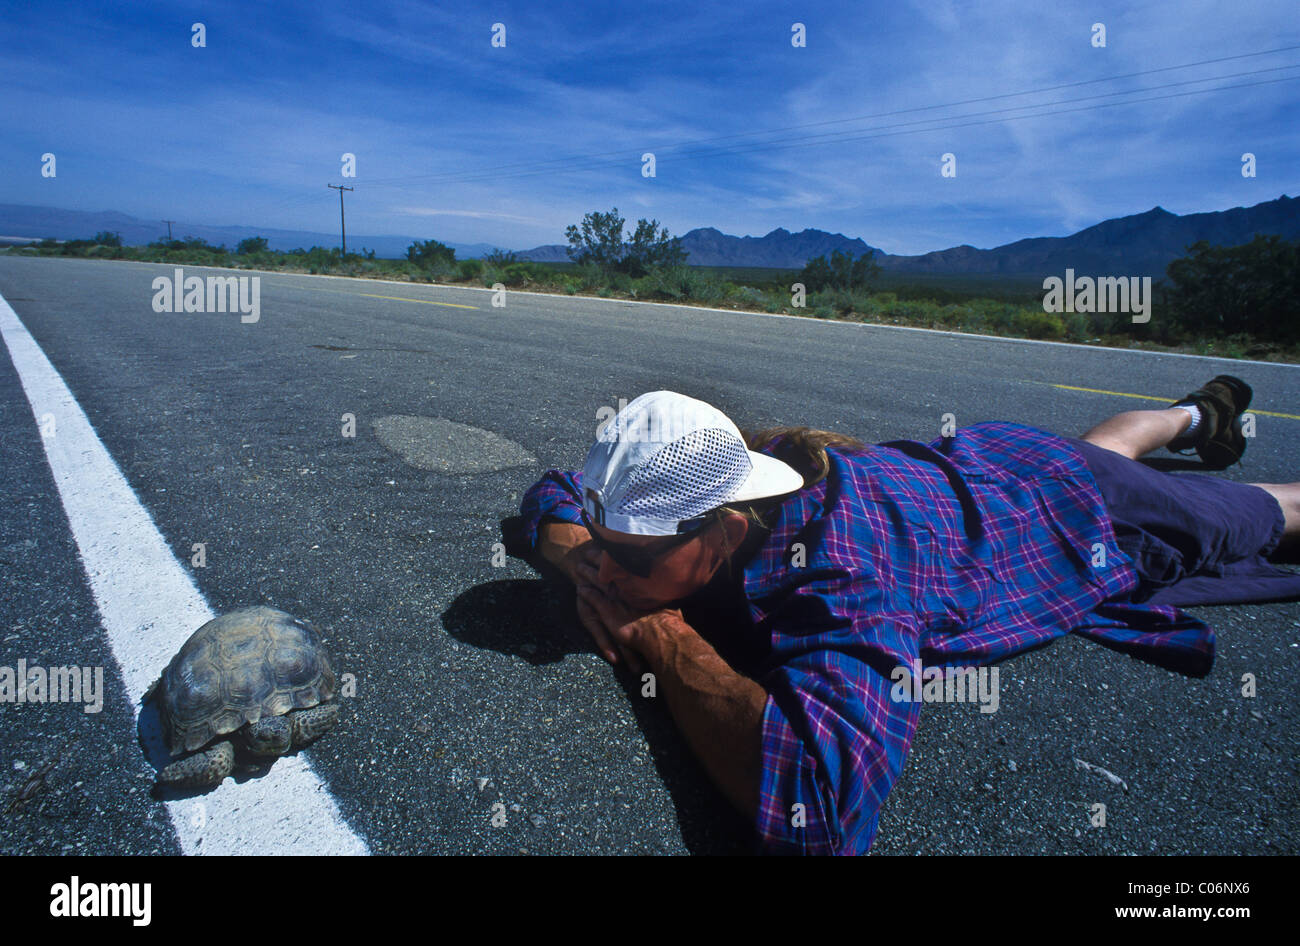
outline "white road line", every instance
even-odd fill
[[[53,435],[41,438],[115,658],[137,717],[141,697],[179,647],[197,628],[214,616],[189,574],[181,567],[62,379],[6,300],[0,295],[0,329],[39,426],[53,419]],[[263,854],[330,855],[369,853],[365,844],[345,823],[325,785],[300,755],[279,759],[265,776],[239,783],[229,778],[209,794],[165,803],[184,851],[189,854]],[[122,736],[137,746],[136,733]]]

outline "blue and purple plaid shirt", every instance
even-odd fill
[[[762,784],[756,829],[767,851],[789,853],[864,853],[876,835],[880,809],[903,764],[919,719],[920,701],[893,701],[891,673],[898,667],[988,665],[1073,633],[1184,674],[1204,676],[1214,661],[1212,628],[1175,608],[1125,601],[1140,579],[1117,545],[1104,503],[1084,459],[1063,438],[1029,426],[990,421],[961,428],[955,436],[930,442],[894,441],[852,450],[831,448],[829,476],[785,500],[770,522],[773,530],[743,569],[743,590],[754,628],[765,645],[756,666],[737,667],[769,692],[762,724]],[[534,549],[542,515],[579,523],[581,473],[550,470],[523,497],[515,550],[524,557]],[[707,640],[718,629],[695,627]]]

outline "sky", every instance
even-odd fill
[[[489,2],[61,3],[0,1],[0,201],[203,223],[337,232],[339,195],[326,184],[345,184],[350,235],[402,234],[519,249],[564,241],[564,229],[593,209],[655,219],[675,235],[703,226],[742,236],[814,228],[859,238],[890,253],[922,253],[964,243],[986,248],[1026,237],[1065,235],[1109,218],[1161,207],[1178,214],[1253,204],[1300,191],[1300,22],[1294,2],[955,2],[951,0],[815,2]],[[1245,152],[1256,155],[1256,177],[1240,173]],[[56,177],[41,176],[45,153],[56,155]],[[355,154],[355,178],[343,177],[343,154]],[[204,24],[206,46],[194,46],[194,23]],[[793,24],[804,24],[805,46],[794,46]],[[643,174],[645,153],[655,154],[654,177]]]

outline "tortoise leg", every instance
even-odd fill
[[[244,730],[244,738],[249,751],[258,756],[280,756],[288,751],[292,742],[292,729],[288,720],[282,716],[264,717],[256,722],[248,724]]]
[[[336,724],[339,713],[339,704],[330,701],[307,709],[292,711],[287,715],[292,722],[293,746],[301,746],[305,745],[329,730]]]
[[[203,751],[181,759],[164,767],[157,775],[159,783],[184,788],[200,788],[218,785],[232,772],[234,763],[234,747],[230,741],[222,741]]]

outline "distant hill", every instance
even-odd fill
[[[1107,220],[1069,236],[1028,238],[987,250],[964,245],[916,256],[886,254],[877,250],[876,258],[883,269],[902,273],[1047,275],[1073,268],[1079,272],[1162,276],[1169,261],[1184,255],[1186,246],[1199,240],[1226,246],[1249,242],[1256,233],[1276,234],[1290,240],[1300,239],[1300,199],[1282,196],[1275,200],[1224,211],[1177,215],[1158,207],[1144,213]],[[726,235],[713,228],[689,230],[681,239],[691,265],[800,268],[810,259],[838,250],[859,255],[872,248],[862,240],[810,229],[795,233],[779,228],[762,237]],[[521,252],[521,258],[543,261],[567,261],[565,246],[552,244]]]
[[[28,205],[0,204],[0,242],[13,242],[12,238],[21,237],[32,239],[52,238],[62,240],[88,238],[101,231],[116,231],[126,245],[144,245],[167,235],[167,225],[161,221],[144,220],[116,211],[87,212]],[[172,235],[178,239],[190,236],[203,239],[215,245],[223,244],[232,249],[244,238],[263,236],[271,249],[284,251],[315,246],[334,247],[339,244],[339,234],[244,226],[211,226],[180,221],[172,224]],[[405,258],[407,249],[417,238],[412,236],[354,234],[348,231],[349,250],[374,250],[377,256],[384,258]],[[467,244],[449,243],[460,259],[481,257],[495,248],[487,243]],[[425,235],[418,238],[423,240],[433,238]]]
[[[872,249],[880,256],[882,252],[859,239],[808,228],[796,234],[781,227],[761,237],[738,237],[725,234],[715,228],[696,228],[682,236],[682,246],[687,251],[689,265],[711,266],[801,268],[807,260],[838,250],[860,256]],[[567,245],[550,244],[519,252],[521,259],[543,262],[568,262]]]
[[[1256,234],[1278,235],[1288,240],[1300,240],[1300,199],[1282,196],[1275,200],[1223,211],[1176,215],[1158,206],[1144,213],[1107,220],[1066,237],[1027,238],[988,250],[962,246],[917,256],[887,256],[880,260],[882,268],[901,272],[1039,274],[1060,273],[1069,266],[1079,272],[1163,276],[1169,262],[1185,254],[1185,247],[1202,239],[1216,245],[1237,245],[1251,241]]]
[[[859,255],[873,249],[883,269],[900,273],[1044,276],[1072,268],[1080,273],[1163,276],[1167,263],[1185,254],[1185,247],[1201,239],[1220,246],[1246,243],[1256,234],[1275,234],[1289,240],[1300,240],[1300,199],[1282,196],[1274,200],[1222,211],[1177,215],[1157,207],[1143,213],[1107,220],[1065,237],[1033,237],[985,250],[965,245],[914,256],[887,254],[860,239],[809,228],[795,234],[781,227],[761,237],[727,235],[712,227],[693,229],[681,237],[690,265],[800,268],[810,259],[838,250]],[[0,204],[0,244],[12,237],[71,239],[89,237],[102,229],[120,232],[125,243],[136,245],[150,242],[166,232],[164,224],[110,211],[92,213],[33,206]],[[174,237],[194,236],[232,248],[249,236],[266,236],[272,249],[337,245],[337,234],[250,227],[218,227],[181,223],[172,225]],[[351,247],[373,249],[379,257],[402,258],[415,237],[348,235]],[[521,259],[549,262],[568,262],[565,244],[550,244],[519,252]],[[451,244],[459,258],[479,257],[495,247],[481,244]]]

